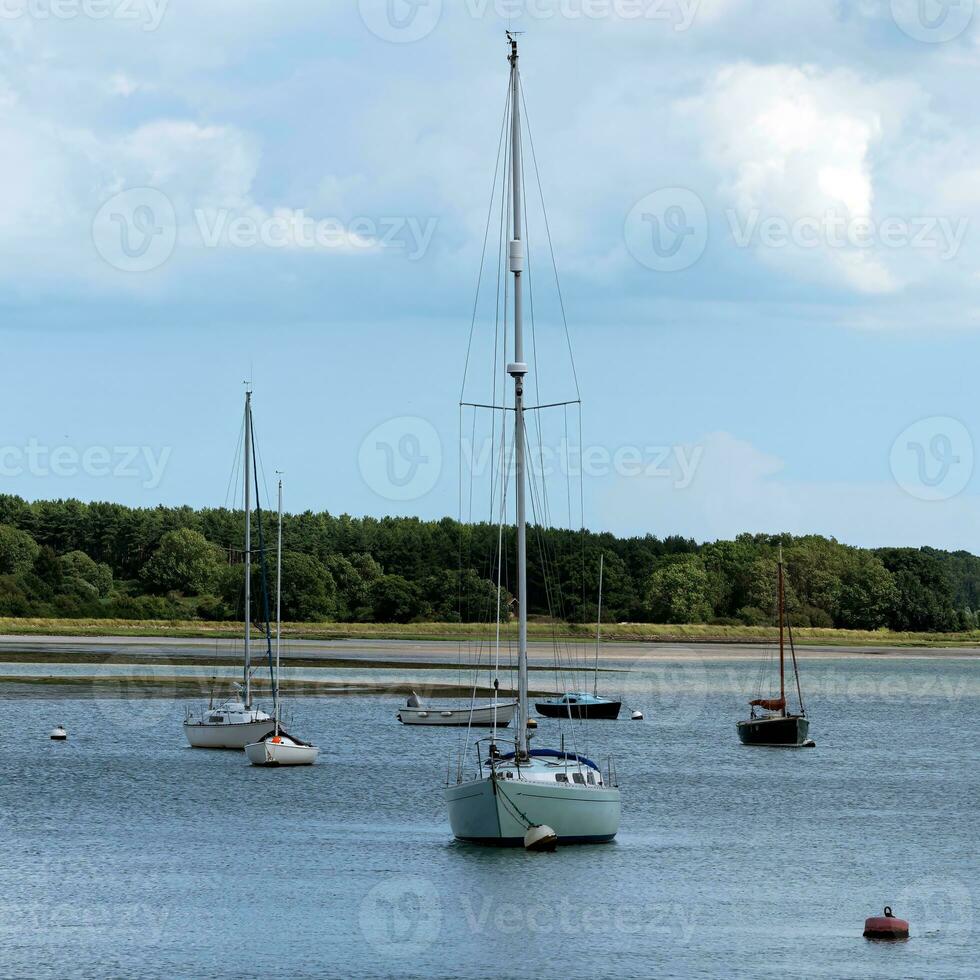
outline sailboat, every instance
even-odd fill
[[[282,538],[282,479],[278,483],[278,525],[277,548],[275,669],[273,677],[274,715],[275,722],[273,732],[262,739],[244,746],[246,755],[252,765],[266,767],[311,765],[316,762],[320,748],[286,733],[281,727],[280,667],[281,633]]]
[[[780,546],[778,560],[778,598],[779,656],[779,698],[761,696],[749,701],[751,718],[737,722],[737,732],[742,743],[747,745],[781,747],[812,747],[816,744],[808,738],[809,724],[804,705],[791,629],[785,622],[784,574],[782,549]],[[788,628],[789,644],[799,706],[798,714],[789,711],[787,705],[785,674],[785,655],[784,632]]]
[[[216,705],[212,703],[202,712],[188,711],[183,724],[184,732],[191,747],[241,750],[248,744],[262,738],[274,729],[274,718],[253,704],[252,696],[251,633],[251,560],[252,556],[251,519],[252,472],[255,462],[255,451],[250,390],[246,390],[244,426],[244,512],[245,520],[244,543],[244,648],[243,681],[237,688],[236,695]],[[266,636],[271,672],[271,640],[266,616]],[[257,511],[259,518],[260,550],[261,546],[261,512]],[[258,499],[258,482],[256,473],[254,487]]]
[[[444,791],[453,835],[461,841],[496,846],[528,846],[608,842],[617,835],[620,817],[620,796],[610,762],[607,781],[596,762],[581,754],[553,748],[531,748],[529,729],[527,626],[528,614],[526,516],[525,379],[529,371],[524,359],[522,323],[522,273],[525,265],[521,200],[522,178],[518,47],[516,37],[508,31],[510,74],[509,89],[512,228],[508,244],[509,270],[513,275],[514,360],[505,369],[514,382],[514,457],[517,554],[518,654],[518,717],[513,751],[501,752],[496,730],[476,743],[476,772],[464,776],[462,761]],[[485,755],[479,748],[484,741],[488,743]]]
[[[598,610],[596,629],[595,658],[593,674],[593,692],[567,692],[559,697],[536,703],[536,710],[545,717],[565,717],[575,719],[594,719],[613,720],[618,718],[622,705],[621,701],[605,698],[598,695],[598,667],[601,638],[602,586],[604,555],[600,555]]]

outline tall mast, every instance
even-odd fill
[[[509,268],[514,276],[514,361],[506,367],[515,384],[515,459],[519,627],[518,650],[518,681],[519,715],[517,754],[519,759],[527,756],[528,680],[527,649],[527,579],[525,485],[525,440],[523,396],[527,366],[524,360],[522,325],[522,275],[524,260],[522,233],[521,190],[520,103],[517,40],[509,31],[507,37],[510,44],[511,135],[512,238],[509,243]]]
[[[784,593],[782,548],[780,544],[778,562],[778,611],[779,633],[780,679],[780,698],[785,712],[784,650]]]
[[[593,696],[597,696],[598,663],[599,659],[600,644],[601,624],[602,588],[604,554],[600,553],[599,586],[596,637],[594,676]]]
[[[246,388],[244,447],[244,498],[245,519],[244,566],[245,571],[244,604],[245,632],[244,639],[244,688],[246,709],[251,707],[250,647],[251,561],[251,459],[252,444],[251,391]]]
[[[276,647],[274,699],[275,731],[278,736],[280,719],[280,680],[281,610],[282,551],[282,519],[283,515],[282,492],[282,482],[281,477],[278,482],[278,523],[277,546],[276,595]]]

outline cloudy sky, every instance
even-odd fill
[[[580,455],[577,407],[541,423],[556,522],[578,521],[565,455],[582,458],[586,523],[622,533],[686,534],[702,540],[749,531],[821,532],[858,545],[923,544],[980,551],[974,443],[980,430],[980,124],[974,106],[980,56],[980,21],[970,0],[785,0],[354,0],[288,3],[168,0],[3,0],[0,9],[0,292],[3,363],[0,489],[32,498],[75,496],[137,504],[224,505],[239,431],[243,379],[251,378],[264,467],[285,470],[289,508],[434,517],[458,513],[459,398],[507,82],[504,28],[521,29],[522,77],[583,404]],[[541,397],[575,395],[531,170],[528,181]],[[477,314],[471,378],[488,379],[494,265]],[[478,461],[485,417],[463,417]],[[489,516],[479,489],[471,515]]]

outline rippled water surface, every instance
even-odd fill
[[[180,728],[185,703],[166,699],[100,700],[54,693],[4,700],[5,764],[0,785],[0,904],[0,977],[779,977],[974,978],[978,973],[974,928],[980,923],[978,662],[937,660],[825,660],[804,665],[816,750],[766,750],[740,747],[733,729],[755,669],[741,662],[652,663],[616,681],[646,722],[591,723],[575,742],[601,759],[615,755],[623,797],[622,829],[614,845],[562,849],[551,856],[489,850],[452,843],[441,796],[449,757],[461,737],[454,731],[401,728],[393,697],[327,697],[293,702],[294,727],[324,748],[319,766],[275,772],[250,768],[241,754],[187,749]],[[913,939],[896,945],[862,940],[862,920],[888,903],[912,922]],[[69,743],[51,743],[45,735],[56,722],[69,727]],[[537,743],[556,740],[555,723],[542,720]]]

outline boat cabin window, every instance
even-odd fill
[[[556,781],[568,783],[568,778],[566,774],[562,773],[556,773],[555,775]]]
[[[223,722],[224,718],[220,715],[213,715],[209,718],[211,722]]]
[[[574,782],[578,784],[584,784],[585,780],[581,773],[575,772],[572,777]]]
[[[595,779],[593,773],[590,771],[587,775],[587,783],[590,785],[595,785]]]
[[[568,697],[570,698],[567,698],[567,703],[572,704],[578,703],[577,702],[577,698],[572,697]]]

